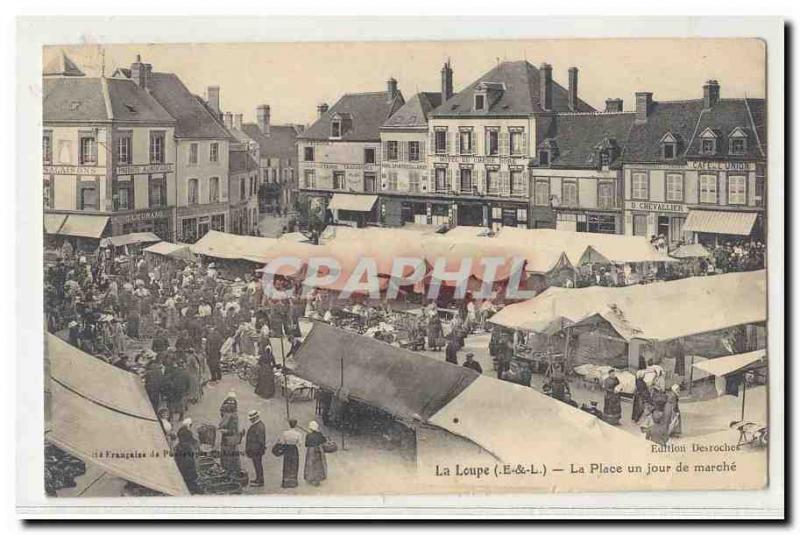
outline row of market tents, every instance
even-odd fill
[[[278,239],[232,235],[212,230],[191,247],[192,253],[218,259],[244,261],[265,265],[265,271],[286,276],[300,276],[312,258],[335,258],[343,270],[338,280],[323,287],[337,290],[355,269],[361,257],[375,260],[379,276],[389,277],[392,273],[392,264],[396,258],[416,259],[428,273],[440,261],[447,272],[456,272],[464,259],[472,259],[472,269],[468,278],[480,281],[486,277],[481,259],[492,257],[504,259],[494,275],[494,281],[506,280],[517,262],[523,262],[526,275],[556,275],[561,270],[574,270],[579,266],[591,263],[615,265],[676,262],[674,258],[660,252],[644,237],[562,231],[549,229],[524,229],[505,227],[492,236],[487,236],[482,227],[458,227],[441,234],[432,226],[415,225],[397,228],[331,226],[323,234],[318,245],[310,244],[301,234],[291,233]],[[269,263],[286,257],[300,260],[295,266],[282,265],[271,268]],[[404,275],[412,273],[416,266],[411,262]]]

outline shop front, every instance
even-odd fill
[[[154,208],[130,211],[129,212],[117,213],[111,216],[111,231],[110,235],[115,236],[119,235],[143,232],[152,232],[164,240],[168,241],[172,241],[174,231],[173,226],[172,215],[173,209],[168,207],[162,208]]]
[[[210,230],[214,230],[222,232],[227,232],[229,210],[227,204],[223,203],[217,203],[209,205],[202,205],[187,207],[181,207],[177,209],[178,225],[178,240],[187,243],[192,243],[201,238]]]
[[[675,203],[640,201],[627,200],[625,204],[625,234],[646,237],[663,236],[669,244],[675,244],[681,241],[691,241],[691,233],[684,228],[689,214],[689,206],[682,203]]]
[[[529,228],[529,209],[527,203],[503,203],[497,202],[491,203],[489,212],[491,225],[492,230],[496,231],[503,227],[510,227]]]
[[[334,221],[338,223],[358,227],[364,227],[370,224],[378,224],[378,210],[377,195],[366,195],[335,193],[328,204],[328,208],[332,213]]]
[[[758,212],[725,211],[698,209],[692,209],[689,213],[683,230],[693,236],[693,241],[711,247],[724,243],[742,241],[763,241],[763,215]]]

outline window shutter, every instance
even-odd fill
[[[453,133],[448,131],[446,134],[446,153],[449,154],[451,153],[451,148],[453,144],[453,139],[452,141]]]
[[[509,154],[509,132],[502,132],[499,137],[500,145],[500,154],[505,155]]]
[[[429,134],[429,143],[428,148],[429,146],[428,152],[432,154],[436,153],[435,152],[435,131],[430,131]]]
[[[454,190],[452,176],[452,170],[449,166],[447,169],[447,179],[446,190],[450,191]]]
[[[426,158],[425,142],[420,142],[418,143],[419,149],[419,160],[420,162],[424,162]]]
[[[389,152],[389,142],[387,141],[386,140],[383,144],[383,153],[385,158],[388,158]]]
[[[95,139],[93,144],[92,142],[92,155],[93,161],[96,165],[98,162],[98,147],[99,143],[97,139]],[[99,196],[99,191],[98,194]]]
[[[399,143],[398,141],[399,149],[399,155],[398,160],[401,161],[407,161],[408,159],[407,155],[408,147],[408,143],[405,141],[400,141]]]
[[[487,190],[485,181],[486,173],[485,169],[479,168],[477,171],[477,179],[476,184],[477,188],[480,193],[485,193]]]
[[[484,140],[484,149],[483,154],[489,156],[490,154],[490,130],[486,129],[485,131]]]
[[[509,172],[504,170],[505,171],[500,171],[500,175],[501,187],[500,191],[503,196],[510,196],[510,181]]]
[[[521,154],[526,155],[527,155],[527,136],[525,130],[521,131],[521,143],[520,147],[521,151]]]

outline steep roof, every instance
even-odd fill
[[[346,94],[320,118],[307,129],[299,135],[298,139],[326,140],[330,139],[332,118],[337,114],[349,116],[350,128],[345,128],[340,139],[344,141],[378,141],[380,137],[380,126],[405,103],[402,93],[398,91],[397,96],[391,100],[388,92],[381,92]]]
[[[437,117],[460,116],[484,116],[527,115],[544,111],[540,103],[540,70],[527,61],[515,61],[511,62],[502,62],[434,110],[432,115]],[[478,85],[483,83],[500,84],[505,88],[499,98],[489,103],[488,111],[474,112],[474,93]],[[553,80],[552,85],[552,111],[570,111],[568,104],[568,90]],[[593,112],[595,108],[578,98],[578,112]]]
[[[410,128],[427,127],[429,115],[434,108],[438,107],[441,103],[441,93],[435,92],[419,92],[412,99],[408,101],[390,117],[383,125],[384,127],[399,128]]]
[[[680,164],[685,162],[684,153],[694,137],[699,116],[704,104],[702,99],[681,101],[652,102],[646,123],[635,123],[631,129],[625,147],[623,158],[625,162],[666,162]],[[664,160],[662,152],[661,141],[668,131],[676,138],[678,144],[676,157],[671,160]]]
[[[646,123],[634,123],[625,145],[623,160],[627,162],[654,162],[685,163],[687,157],[704,159],[705,155],[700,154],[701,134],[709,128],[717,137],[716,159],[722,156],[733,159],[763,159],[766,152],[765,137],[765,101],[761,99],[721,99],[710,109],[704,109],[703,99],[681,101],[653,102]],[[740,128],[747,136],[747,149],[744,155],[728,155],[728,137],[736,128]],[[669,160],[663,160],[661,141],[668,132],[678,141],[676,158]]]
[[[63,121],[74,122],[120,121],[142,123],[175,123],[174,118],[149,94],[132,81],[118,78],[74,77],[47,78],[43,78],[43,117],[45,122]]]
[[[695,136],[688,148],[687,155],[693,158],[702,158],[709,157],[701,154],[701,134],[709,128],[717,136],[716,145],[716,157],[723,155],[732,159],[760,159],[764,157],[759,141],[762,136],[758,134],[754,123],[755,117],[751,118],[751,111],[755,108],[757,112],[759,122],[764,125],[763,106],[756,104],[748,109],[748,104],[758,102],[763,103],[764,99],[721,99],[710,109],[701,112],[698,122]],[[747,137],[746,149],[744,155],[735,155],[729,154],[729,137],[737,128]]]
[[[266,157],[293,158],[297,156],[295,145],[298,133],[294,126],[286,125],[270,125],[268,135],[264,134],[256,123],[246,123],[242,125],[244,133],[259,143],[262,158]]]
[[[544,138],[554,141],[558,149],[550,160],[550,167],[588,167],[595,168],[600,164],[597,160],[597,146],[607,143],[614,143],[622,149],[628,137],[629,132],[634,122],[635,113],[619,113],[559,114],[551,122]],[[612,166],[621,162],[621,151],[617,151],[617,157],[611,162]]]
[[[244,172],[250,170],[258,169],[258,164],[248,151],[244,150],[231,150],[229,153],[229,173],[235,173]]]
[[[48,62],[43,71],[43,76],[56,76],[79,77],[86,76],[75,63],[63,52],[62,52]]]
[[[229,134],[188,89],[183,83],[178,76],[172,73],[151,72],[147,81],[149,92],[177,121],[175,132],[176,138],[224,139],[229,138]]]

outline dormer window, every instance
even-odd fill
[[[740,127],[736,127],[729,136],[729,155],[744,155],[747,149],[747,134]]]
[[[554,141],[548,138],[543,141],[539,146],[538,151],[538,165],[544,167],[549,167],[557,155],[557,147]]]
[[[539,164],[542,166],[549,166],[550,164],[550,149],[543,149],[539,151]]]
[[[595,153],[591,161],[595,161],[595,165],[599,164],[601,168],[608,169],[617,156],[618,146],[615,139],[606,137],[599,143],[595,147]]]
[[[341,121],[339,120],[334,120],[331,124],[331,137],[335,138],[339,138],[341,137],[342,129]]]
[[[610,164],[610,157],[609,150],[604,150],[600,151],[600,162],[602,167],[608,167]]]
[[[700,134],[701,143],[700,150],[701,154],[706,155],[712,155],[716,154],[717,150],[717,135],[711,128],[707,128]]]
[[[474,105],[475,111],[484,111],[486,106],[486,95],[481,93],[476,93],[474,97],[475,98]]]
[[[661,146],[662,158],[665,160],[672,160],[676,158],[677,154],[677,139],[671,132],[667,132],[662,138],[660,142]]]

